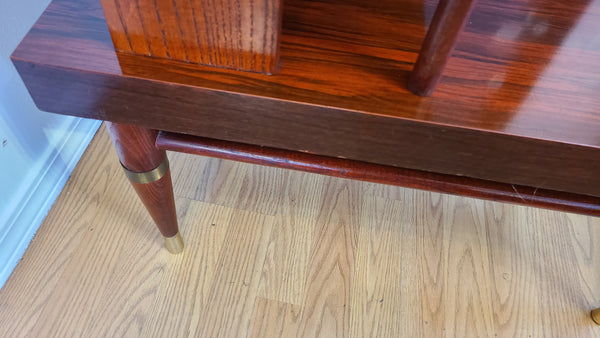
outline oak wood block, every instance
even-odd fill
[[[137,54],[233,69],[272,74],[276,72],[278,61],[278,53],[281,30],[281,0],[101,0],[102,5],[115,48],[119,52]]]

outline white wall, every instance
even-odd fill
[[[0,288],[2,286],[17,263],[66,181],[83,152],[99,126],[99,122],[45,113],[39,111],[35,106],[11,62],[9,56],[49,3],[49,0],[0,0]]]

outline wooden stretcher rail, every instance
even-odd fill
[[[597,216],[600,216],[600,198],[589,196],[524,186],[501,183],[465,177],[441,174],[382,165],[340,158],[334,158],[306,153],[211,139],[189,135],[166,132],[159,132],[156,143],[157,147],[162,150],[168,150],[282,168],[302,171],[338,177],[406,187],[443,193],[447,193],[498,201],[514,203],[530,206]]]

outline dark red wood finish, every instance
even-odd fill
[[[14,53],[12,59],[37,105],[43,110],[229,141],[351,159],[359,161],[573,193],[600,196],[600,66],[600,40],[593,38],[600,29],[600,6],[599,2],[550,0],[542,2],[480,0],[471,15],[471,22],[460,36],[435,93],[427,98],[416,97],[405,89],[406,78],[415,61],[434,5],[420,1],[364,0],[285,1],[280,74],[271,76],[199,66],[177,61],[115,53],[99,4],[91,0],[55,0]]]
[[[414,68],[409,77],[408,85],[408,89],[416,95],[425,96],[431,95],[440,79],[458,37],[468,19],[472,8],[477,0],[440,0],[432,21],[423,44]]]
[[[157,148],[165,150],[169,150],[244,162],[296,170],[332,176],[439,192],[520,204],[557,210],[600,216],[600,198],[501,183],[475,179],[374,164],[345,159],[327,157],[311,154],[210,139],[187,135],[164,132],[160,132],[157,141]]]
[[[159,166],[166,156],[166,152],[156,148],[155,144],[157,135],[157,131],[132,126],[107,122],[106,125],[122,165],[129,170],[137,172],[144,172],[152,170]],[[178,225],[172,185],[170,170],[160,179],[152,183],[142,184],[131,182],[136,192],[164,237],[174,237],[178,232]]]
[[[144,172],[152,170],[160,165],[166,156],[166,152],[156,148],[155,143],[158,135],[158,131],[127,125],[106,122],[105,125],[110,135],[122,165],[130,170],[138,172]]]

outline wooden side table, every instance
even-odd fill
[[[600,215],[600,101],[600,41],[593,35],[600,30],[598,3],[550,0],[542,5],[524,1],[503,4],[489,0],[479,1],[444,73],[441,72],[460,29],[471,8],[472,1],[442,1],[419,60],[418,56],[425,34],[425,8],[421,1],[321,1],[287,0],[267,22],[275,24],[262,35],[277,38],[281,46],[275,53],[265,45],[248,55],[226,47],[243,45],[243,37],[253,25],[227,28],[231,38],[214,35],[214,42],[196,42],[210,49],[204,56],[223,68],[202,65],[190,57],[189,45],[169,46],[169,34],[187,34],[182,27],[173,26],[165,17],[157,17],[159,36],[153,35],[146,23],[152,16],[141,7],[137,24],[122,16],[116,24],[142,30],[147,47],[138,44],[135,34],[123,35],[110,34],[99,0],[54,0],[11,57],[38,107],[48,112],[105,120],[128,177],[161,231],[171,252],[182,252],[165,149],[327,174],[576,212]],[[418,94],[429,94],[442,73],[441,81],[432,97],[419,97],[407,90],[406,83]],[[435,40],[444,27],[454,27],[447,40]],[[241,15],[238,22],[257,22],[252,18],[243,18],[244,10],[225,8]],[[126,0],[102,1],[116,11]],[[446,15],[458,7],[459,20]]]

